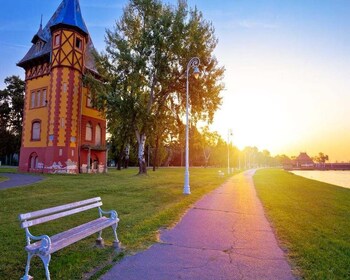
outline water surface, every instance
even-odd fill
[[[350,188],[350,171],[329,171],[309,170],[295,170],[290,172],[300,176],[311,179],[331,184],[336,185],[347,188]]]

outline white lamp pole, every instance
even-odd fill
[[[228,172],[226,173],[230,174],[231,173],[230,170],[230,161],[229,157],[230,151],[230,136],[232,136],[232,131],[230,128],[228,131],[228,140],[227,144],[228,150],[227,148],[228,152],[228,156],[227,154],[228,162]]]
[[[189,105],[189,72],[190,68],[193,68],[193,73],[196,80],[199,76],[200,71],[198,67],[200,63],[200,59],[198,57],[194,57],[192,58],[191,58],[187,65],[186,74],[186,144],[185,151],[186,149],[185,160],[185,176],[183,194],[187,195],[191,194],[189,182]]]

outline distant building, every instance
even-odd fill
[[[26,85],[23,130],[22,142],[20,155],[19,170],[27,172],[66,172],[70,173],[98,171],[103,172],[105,168],[106,158],[106,121],[104,115],[92,107],[91,97],[88,88],[83,85],[82,80],[85,73],[90,72],[98,77],[92,53],[94,49],[90,36],[82,16],[78,0],[63,0],[45,27],[40,24],[40,28],[31,41],[33,45],[24,57],[17,65],[24,68]]]
[[[306,152],[301,152],[298,157],[295,158],[292,162],[293,168],[302,169],[313,169],[315,165],[314,161],[308,156]]]

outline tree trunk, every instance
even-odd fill
[[[116,164],[117,164],[117,170],[121,170],[122,166],[122,162],[123,154],[122,148],[120,151],[119,149],[118,156],[118,160]]]
[[[124,146],[122,146],[119,151],[118,153],[118,157],[117,170],[121,170],[122,166],[122,162],[124,154]]]
[[[130,155],[130,144],[127,144],[125,150],[124,166],[125,169],[129,168],[128,167]]]
[[[173,157],[173,150],[170,148],[168,148],[167,151],[167,158],[164,164],[165,167],[169,167],[170,165],[170,163]]]
[[[117,170],[121,170],[122,158],[120,154],[117,161]]]
[[[156,169],[158,166],[158,158],[159,142],[159,138],[157,135],[155,146],[154,152],[153,163],[153,171],[156,171]]]
[[[143,174],[147,174],[147,167],[145,157],[144,155],[145,151],[145,147],[146,137],[145,133],[141,133],[141,134],[137,131],[136,130],[136,134],[138,142],[138,157],[139,171],[139,175]]]

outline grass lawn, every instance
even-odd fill
[[[0,169],[0,174],[3,173],[16,173],[18,172],[18,168],[17,167],[7,166],[1,166]]]
[[[350,279],[350,189],[343,188],[303,178],[282,170],[271,169],[257,170],[254,180],[258,195],[262,202],[267,214],[275,229],[282,246],[288,249],[289,256],[297,271],[303,279]]]
[[[0,174],[0,182],[2,182],[8,179],[6,178],[8,177],[1,176]]]
[[[178,220],[188,207],[206,193],[214,189],[224,182],[228,177],[218,177],[218,169],[210,168],[194,168],[190,170],[190,183],[192,195],[186,196],[182,194],[184,175],[184,168],[163,168],[155,172],[149,171],[149,176],[135,176],[137,169],[131,169],[120,171],[113,170],[106,174],[54,175],[45,175],[46,179],[34,185],[0,191],[0,279],[19,279],[24,273],[27,255],[24,249],[25,243],[25,231],[19,227],[18,214],[32,211],[98,196],[102,198],[104,210],[116,209],[121,220],[117,231],[119,239],[126,248],[127,254],[146,248],[156,241],[159,228],[170,226]],[[107,246],[103,249],[99,249],[93,246],[96,236],[92,236],[52,254],[50,269],[52,279],[80,279],[88,273],[89,277],[95,278],[100,274],[99,270],[105,270],[121,257],[115,253],[111,245],[113,238],[112,229],[106,229],[102,235]],[[56,233],[97,217],[97,208],[88,211],[53,221],[30,228],[32,234],[36,235]],[[44,271],[40,258],[33,258],[30,273],[35,279],[44,279]]]

